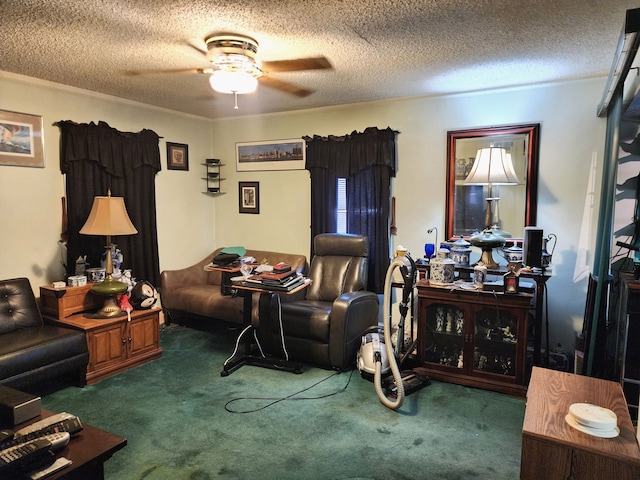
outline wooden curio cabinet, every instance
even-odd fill
[[[428,370],[429,378],[521,396],[526,394],[526,368],[527,320],[533,296],[525,293],[509,294],[494,292],[430,286],[428,280],[417,281],[418,296],[418,362]]]

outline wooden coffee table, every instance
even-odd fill
[[[65,457],[73,463],[54,474],[44,477],[48,480],[60,479],[71,480],[104,480],[104,463],[115,453],[127,445],[126,439],[88,425],[83,422],[83,430],[73,437],[65,448],[55,453],[57,457]],[[42,415],[13,428],[17,430],[42,419],[50,416],[55,413],[42,408]]]

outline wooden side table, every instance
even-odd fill
[[[159,318],[160,308],[144,310],[133,310],[130,323],[126,314],[118,317],[106,319],[96,319],[88,318],[81,314],[76,314],[62,318],[57,318],[47,315],[42,316],[46,322],[55,325],[74,328],[85,332],[90,357],[86,375],[86,384],[92,384],[120,372],[158,358],[162,355],[162,349],[160,345]]]
[[[534,367],[527,395],[527,402],[523,426],[520,480],[601,479],[632,480],[640,479],[640,450],[621,387],[619,383],[552,370]],[[590,403],[616,412],[620,433],[616,438],[599,438],[576,430],[564,421],[572,403]]]

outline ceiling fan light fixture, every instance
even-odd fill
[[[209,80],[212,89],[220,93],[233,94],[245,94],[254,92],[257,88],[258,82],[257,78],[249,73],[242,71],[227,71],[223,70],[212,73]]]

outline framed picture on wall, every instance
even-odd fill
[[[6,165],[44,168],[44,155],[43,122],[41,116],[0,110],[0,165]]]
[[[167,169],[172,170],[189,170],[188,157],[188,145],[176,143],[166,142],[167,152]]]
[[[259,193],[259,182],[239,182],[239,213],[260,214]]]
[[[305,169],[305,142],[301,139],[287,139],[283,140],[279,140],[248,142],[236,143],[236,168],[237,172],[244,171],[294,170]]]

